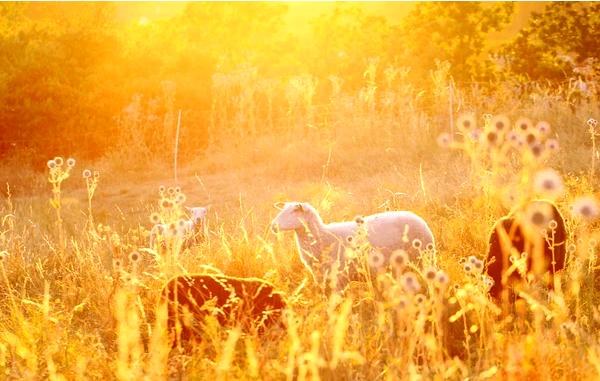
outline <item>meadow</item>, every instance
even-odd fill
[[[186,111],[181,122],[181,157],[174,159],[176,115],[174,82],[160,82],[161,98],[134,97],[118,118],[119,135],[112,135],[110,128],[94,130],[94,139],[117,140],[100,155],[87,155],[83,147],[93,146],[73,127],[36,142],[39,147],[56,147],[56,153],[44,156],[26,149],[6,151],[0,169],[0,374],[10,380],[165,380],[465,380],[592,380],[600,378],[600,291],[598,287],[598,190],[600,119],[597,70],[567,81],[528,81],[515,77],[474,80],[454,80],[449,62],[441,61],[415,84],[409,68],[367,58],[360,62],[357,88],[349,91],[340,75],[320,79],[308,74],[285,76],[275,81],[250,65],[210,76],[211,99],[201,115]],[[325,222],[342,221],[387,210],[411,210],[426,219],[436,240],[435,258],[425,268],[405,267],[417,284],[393,276],[391,265],[370,269],[367,282],[352,282],[343,293],[324,294],[301,261],[292,232],[273,233],[270,224],[278,212],[275,202],[304,201],[316,206]],[[204,319],[201,342],[186,350],[172,349],[165,332],[165,311],[157,305],[162,286],[175,275],[195,273],[262,278],[286,295],[285,329],[264,336],[246,333],[238,327],[221,327],[213,315]],[[551,291],[532,280],[513,306],[498,305],[489,298],[484,270],[470,265],[486,259],[489,234],[497,218],[540,197],[554,201],[566,220],[568,258]],[[183,206],[209,206],[207,239],[187,247],[176,244],[163,251],[148,246],[149,232],[155,221],[174,222],[185,215]],[[165,207],[165,199],[180,199]],[[513,271],[521,271],[516,257]]]
[[[599,314],[595,275],[597,239],[594,224],[577,217],[570,208],[578,197],[595,195],[595,123],[587,120],[599,113],[596,99],[569,104],[557,89],[544,89],[544,94],[516,100],[488,99],[482,105],[474,87],[459,91],[482,131],[477,142],[460,129],[461,114],[456,115],[455,134],[450,138],[448,123],[426,107],[402,111],[401,120],[368,106],[327,116],[325,128],[309,129],[301,123],[285,125],[279,132],[243,140],[225,140],[180,169],[178,183],[173,181],[171,162],[137,162],[136,156],[115,154],[93,162],[63,162],[60,170],[36,169],[12,187],[30,190],[13,196],[7,183],[2,202],[2,256],[3,298],[0,355],[3,374],[10,379],[162,379],[466,379],[595,379],[600,371],[597,325]],[[275,201],[305,200],[318,207],[327,223],[384,210],[412,210],[427,219],[437,242],[437,269],[448,275],[448,282],[439,284],[422,279],[422,287],[417,294],[403,291],[402,284],[377,272],[386,281],[383,301],[368,284],[352,283],[347,293],[324,296],[300,261],[292,235],[271,233],[268,225],[276,213]],[[467,257],[485,258],[489,232],[495,220],[520,202],[546,196],[533,186],[535,174],[549,167],[559,172],[565,189],[553,196],[568,222],[570,253],[560,285],[551,295],[532,285],[531,294],[506,316],[489,300],[482,278],[462,267]],[[202,343],[190,353],[170,352],[156,304],[161,287],[171,276],[184,273],[214,273],[266,279],[288,295],[287,329],[282,337],[270,340],[221,327],[208,318]],[[188,249],[173,249],[161,257],[146,246],[152,212],[165,213],[160,203],[159,186],[180,186],[189,206],[211,204],[209,239]],[[521,115],[550,123],[549,135],[561,145],[541,158],[518,150],[507,152],[487,144],[484,132],[493,128],[483,111],[510,110],[511,126]],[[399,103],[410,104],[411,99],[397,97]]]

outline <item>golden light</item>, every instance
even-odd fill
[[[138,25],[142,26],[146,26],[150,24],[150,20],[149,18],[145,16],[141,16],[138,21]]]

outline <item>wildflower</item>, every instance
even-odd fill
[[[174,188],[174,192],[178,194],[181,192],[181,188],[178,186]]]
[[[406,272],[408,273],[403,274],[400,280],[403,287],[407,292],[415,293],[419,291],[421,288],[420,283],[419,283],[415,274],[411,272]]]
[[[482,131],[479,129],[473,129],[469,134],[469,138],[470,136],[471,140],[476,141],[474,142],[478,141],[481,135]]]
[[[160,223],[161,218],[159,213],[153,212],[150,217],[150,221],[154,224],[156,224]]]
[[[557,221],[553,219],[553,220],[550,221],[548,225],[551,230],[555,230],[558,226],[558,225]]]
[[[8,259],[8,255],[9,255],[7,251],[1,251],[0,254],[0,262],[5,262],[6,259]]]
[[[63,158],[58,156],[54,158],[54,162],[56,163],[56,166],[60,166],[59,167],[63,165]]]
[[[537,142],[537,138],[535,134],[532,132],[530,132],[525,135],[525,139],[527,143],[527,144],[532,145]]]
[[[575,252],[577,248],[575,244],[572,243],[567,246],[567,252],[571,254]]]
[[[180,205],[184,204],[186,200],[186,196],[182,193],[178,193],[175,199],[175,203]]]
[[[406,252],[406,251],[399,249],[400,250],[395,250],[390,256],[389,260],[392,267],[395,268],[400,269],[404,267],[408,262],[408,256]]]
[[[162,194],[165,192],[165,187],[164,185],[160,185],[159,188],[159,193]]]
[[[113,259],[113,266],[116,270],[120,270],[122,266],[122,262],[121,260],[117,258],[118,259]]]
[[[495,282],[491,277],[484,275],[482,278],[484,286],[485,286],[487,291],[488,290],[495,284]]]
[[[414,239],[412,242],[412,244],[413,248],[418,249],[420,249],[422,245],[422,241],[418,239]]]
[[[173,187],[169,187],[167,190],[168,195],[173,196],[175,193],[175,189]]]
[[[465,130],[471,130],[475,128],[476,124],[474,115],[469,113],[470,114],[464,114],[460,116],[459,117],[457,123],[459,128]]]
[[[480,273],[483,271],[483,261],[476,259],[477,260],[473,263],[473,267],[475,271],[475,272]]]
[[[513,145],[517,145],[518,141],[519,141],[520,137],[518,133],[514,131],[511,131],[507,134],[506,139]]]
[[[368,261],[371,268],[377,269],[381,268],[384,264],[385,260],[385,258],[382,252],[378,250],[372,250],[370,254],[368,256]]]
[[[515,124],[517,129],[520,131],[525,132],[531,129],[532,123],[530,119],[521,117],[523,118],[518,119]]]
[[[89,169],[85,169],[82,174],[83,174],[83,178],[87,178],[86,179],[91,177],[92,175],[91,171]]]
[[[178,220],[177,224],[179,228],[184,228],[186,224],[186,221],[182,219]]]
[[[473,255],[472,255],[468,257],[468,261],[470,264],[474,264],[478,259]]]
[[[491,122],[491,125],[499,132],[507,130],[509,125],[509,120],[506,116],[502,115],[498,115],[493,118]]]
[[[598,124],[598,121],[595,119],[591,118],[589,119],[588,119],[586,123],[591,128],[589,129],[594,130]]]
[[[571,207],[572,213],[576,216],[588,221],[595,220],[599,214],[599,210],[598,205],[594,197],[589,196],[581,197],[576,200]]]
[[[66,162],[68,167],[71,168],[75,166],[76,162],[76,160],[72,158],[68,158]]]
[[[408,300],[407,302],[406,298],[402,297],[401,299],[400,297],[397,303],[397,307],[400,309],[403,309],[407,307],[408,305]]]
[[[437,141],[438,145],[443,148],[446,148],[450,146],[452,139],[449,133],[443,133],[438,136]]]
[[[160,202],[160,206],[165,209],[168,209],[172,207],[173,205],[173,203],[169,200],[165,198],[162,198]]]
[[[356,224],[360,225],[364,224],[364,218],[361,216],[356,216],[354,220]]]
[[[546,195],[550,197],[555,198],[559,196],[563,193],[564,187],[561,177],[559,173],[553,169],[544,169],[536,173],[534,179],[534,190],[539,193]]]
[[[555,152],[559,150],[559,145],[558,140],[554,139],[550,139],[546,141],[546,148],[550,151]]]
[[[488,144],[493,145],[498,141],[498,136],[497,132],[493,131],[488,131],[486,135],[486,142],[487,140]]]
[[[440,286],[445,286],[449,283],[449,279],[448,275],[444,272],[440,270],[436,275],[436,283]]]
[[[425,274],[425,279],[429,281],[432,281],[436,279],[437,272],[435,268],[434,268],[431,267],[426,270],[425,271],[424,276]]]
[[[431,242],[426,245],[426,250],[430,251],[434,251],[435,247],[433,243]]]
[[[348,243],[352,243],[353,241],[353,236],[348,236],[347,235],[346,240]]]
[[[472,265],[469,263],[465,263],[463,267],[463,269],[466,273],[470,273],[472,270]]]
[[[98,179],[100,176],[100,172],[98,171],[94,171],[93,174],[95,179]]]
[[[129,260],[133,263],[134,263],[138,262],[141,257],[139,252],[135,251],[132,251],[129,256]]]
[[[417,294],[415,297],[415,300],[416,304],[420,304],[424,303],[426,299],[425,295],[421,294]]]
[[[537,142],[530,146],[531,152],[532,153],[534,157],[538,158],[541,157],[544,151],[544,145],[538,142]]]
[[[548,122],[544,121],[539,121],[537,125],[536,126],[537,131],[541,134],[544,135],[548,135],[546,134],[550,133],[550,125]]]
[[[550,221],[553,217],[553,213],[552,206],[546,203],[531,203],[525,212],[525,222],[531,225],[536,226],[540,228],[544,228],[548,226]]]
[[[47,163],[48,168],[53,169],[56,167],[57,167],[56,161],[54,160],[49,160]]]

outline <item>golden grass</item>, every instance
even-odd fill
[[[182,204],[160,205],[159,185],[171,186],[166,165],[141,166],[135,152],[77,165],[68,179],[62,169],[49,172],[52,186],[16,197],[5,191],[0,212],[1,287],[0,334],[0,372],[8,379],[237,379],[386,379],[595,379],[600,376],[599,320],[596,259],[597,226],[574,217],[567,210],[579,196],[592,196],[597,183],[594,172],[595,126],[585,121],[598,113],[597,101],[582,104],[573,112],[568,104],[554,101],[553,112],[524,101],[512,120],[523,114],[535,120],[550,120],[552,131],[540,144],[558,136],[561,150],[538,156],[529,148],[512,146],[507,134],[488,138],[498,119],[473,113],[484,143],[475,143],[457,120],[458,135],[439,138],[440,143],[459,150],[440,149],[435,142],[440,129],[427,114],[414,110],[402,116],[404,125],[388,124],[395,116],[376,109],[374,75],[368,71],[369,83],[357,98],[364,105],[353,114],[330,114],[327,119],[336,123],[306,129],[301,111],[311,109],[312,84],[306,77],[293,80],[287,95],[298,99],[287,128],[268,134],[257,134],[242,142],[216,140],[205,156],[188,163],[178,177],[188,206],[212,203],[209,239],[185,250],[180,242],[169,242],[165,251],[146,247],[151,213],[168,224],[183,216]],[[268,227],[276,212],[272,203],[288,200],[308,201],[317,207],[328,222],[389,209],[411,210],[423,216],[432,227],[438,246],[434,274],[447,274],[449,279],[428,276],[427,269],[410,268],[419,286],[407,286],[406,277],[394,278],[387,270],[371,273],[373,283],[352,282],[344,294],[323,295],[299,260],[292,236],[271,234]],[[554,197],[567,218],[572,250],[559,287],[550,295],[532,283],[510,315],[504,317],[487,296],[485,281],[478,272],[464,271],[461,258],[485,258],[488,234],[493,222],[514,206],[546,194],[533,181],[540,170],[552,166],[560,172],[565,189]],[[159,292],[166,279],[185,272],[221,272],[231,276],[265,278],[289,296],[284,335],[261,338],[245,334],[238,328],[224,329],[210,316],[204,323],[203,341],[190,352],[171,351],[164,335],[165,313],[156,309]],[[93,165],[103,176],[81,176],[86,165]],[[591,138],[594,146],[580,146]],[[306,116],[318,125],[317,115]],[[245,120],[252,127],[258,121]]]

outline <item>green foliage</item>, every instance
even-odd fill
[[[503,52],[507,60],[508,69],[514,73],[533,79],[561,80],[567,78],[580,75],[588,77],[598,70],[598,57],[600,57],[600,3],[586,3],[552,2],[540,13],[533,13],[528,25],[520,31],[514,41],[504,47]]]
[[[434,69],[436,60],[447,61],[452,64],[451,73],[456,79],[469,80],[485,73],[485,59],[481,56],[484,51],[487,34],[493,31],[499,31],[510,19],[514,7],[511,3],[489,4],[474,2],[460,3],[432,2],[418,4],[402,25],[402,37],[395,48],[399,55],[417,71],[417,77],[423,78],[430,71]]]

